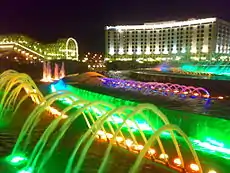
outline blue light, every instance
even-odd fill
[[[65,82],[62,80],[58,80],[60,81],[57,81],[53,83],[52,83],[50,87],[51,87],[51,91],[52,90],[55,88],[56,91],[65,90],[67,89],[66,86]]]

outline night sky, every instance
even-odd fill
[[[230,21],[230,0],[138,0],[140,1],[134,0],[93,0],[61,0],[38,0],[1,0],[0,9],[0,19],[1,21],[0,34],[23,33],[41,42],[48,43],[56,40],[59,38],[73,36],[79,43],[80,53],[87,51],[100,52],[104,52],[104,26],[108,25],[127,24],[141,24],[145,22],[149,22],[165,20],[186,19],[188,18],[217,17]]]

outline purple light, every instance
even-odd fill
[[[101,80],[104,87],[105,86],[110,88],[114,88],[123,89],[129,91],[136,91],[146,95],[159,94],[168,96],[171,95],[185,96],[193,98],[208,98],[210,97],[210,93],[205,89],[201,87],[188,86],[176,84],[168,83],[149,82],[145,82],[126,80],[110,78],[104,78]]]

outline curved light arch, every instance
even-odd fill
[[[198,165],[200,172],[200,173],[204,173],[203,172],[198,156],[196,152],[193,148],[192,145],[187,136],[178,126],[170,124],[167,124],[159,129],[150,137],[148,141],[145,145],[144,147],[139,154],[133,166],[130,170],[129,172],[132,173],[136,173],[140,167],[141,162],[143,159],[146,153],[151,145],[156,139],[158,137],[159,137],[162,132],[167,131],[175,131],[181,135],[185,141],[189,148],[197,165]]]
[[[66,51],[65,49],[66,53],[66,59],[71,59],[70,55],[69,57],[69,52],[70,50],[68,48],[71,41],[74,43],[75,49],[75,53],[76,57],[74,58],[73,59],[73,60],[77,60],[78,62],[78,55],[79,57],[78,50],[79,52],[78,47],[78,43],[77,42],[73,37],[72,39],[71,37],[67,39],[66,44]]]
[[[201,92],[204,92],[207,97],[210,97],[210,93],[204,88],[201,87],[197,88],[192,92],[198,92],[200,95],[201,96],[204,94]]]
[[[123,118],[123,122],[116,131],[114,137],[113,135],[112,141],[117,137],[117,135],[122,128],[126,121],[127,120],[130,118],[131,118],[137,114],[137,113],[142,112],[145,110],[150,110],[154,112],[152,113],[155,113],[157,117],[159,117],[165,125],[168,124],[169,124],[169,122],[167,118],[155,105],[147,104],[143,104],[136,107],[136,111],[134,111],[134,113],[129,114],[124,120]],[[99,171],[103,171],[107,162],[110,152],[113,146],[112,147],[112,142],[111,142],[110,142],[108,147],[107,148],[101,165],[100,166]],[[180,150],[178,149],[179,147],[175,138],[174,134],[172,133],[171,132],[172,139],[175,145],[175,147],[178,153],[179,157],[182,157]],[[160,146],[161,151],[165,154],[165,151],[163,146],[164,145]]]
[[[19,135],[19,139],[22,139],[17,141],[13,149],[12,155],[14,155],[19,149],[19,147],[22,141],[26,135],[26,132],[28,132],[28,136],[30,136],[29,134],[33,133],[32,132],[33,127],[35,127],[40,119],[39,118],[42,112],[45,111],[45,107],[46,108],[52,104],[54,102],[59,99],[69,97],[70,100],[72,95],[73,96],[74,94],[68,91],[61,91],[63,92],[59,92],[53,93],[45,97],[46,98],[45,101],[40,104],[31,112],[24,125]],[[33,122],[34,123],[30,126],[31,123],[30,124],[26,122]],[[24,140],[27,140],[28,142],[28,137]]]
[[[39,89],[37,87],[33,80],[27,74],[23,73],[19,73],[15,71],[11,70],[9,70],[0,75],[0,89],[5,88],[4,91],[3,95],[0,102],[3,106],[4,107],[2,108],[6,108],[7,104],[11,104],[11,103],[15,104],[16,102],[16,100],[21,90],[23,89],[27,92],[26,93],[33,91],[31,92],[37,92],[39,96],[35,98],[33,94],[31,97],[31,99],[36,103],[41,102],[38,100],[42,100],[43,96]],[[6,109],[3,109],[3,110],[0,115],[0,119],[3,117],[5,112],[3,111]],[[15,99],[10,99],[13,97]],[[17,86],[15,89],[14,86]]]
[[[113,114],[121,112],[125,110],[134,110],[134,108],[129,106],[121,106],[123,107],[116,108],[112,110],[111,111],[106,113],[102,116],[93,124],[92,128],[87,130],[86,132],[77,143],[75,148],[71,155],[70,159],[69,160],[66,168],[65,173],[69,173],[73,164],[73,159],[75,156],[79,148],[85,140],[89,137],[90,133],[94,132],[93,133],[90,137],[85,146],[80,157],[84,157],[86,154],[88,149],[91,145],[94,140],[96,135],[97,135],[97,130],[103,128],[105,123],[107,122],[107,119],[113,116]],[[78,165],[74,168],[74,170],[79,168],[80,167],[81,167],[83,159],[79,159]],[[124,141],[125,141],[125,139],[122,132],[120,130],[120,133]],[[115,133],[116,132],[112,133],[115,134]],[[92,130],[94,131],[91,131]],[[130,134],[130,131],[129,132]]]
[[[120,88],[124,89],[128,91],[133,91],[140,92],[144,94],[148,94],[151,95],[155,93],[155,92],[158,94],[166,93],[171,95],[171,94],[179,96],[183,96],[186,95],[190,97],[194,95],[195,93],[195,96],[198,96],[198,98],[208,98],[211,96],[207,89],[200,87],[188,86],[177,84],[170,83],[150,82],[144,82],[128,80],[115,79],[111,78],[103,78],[102,80],[101,78],[102,84],[103,86],[111,88]]]
[[[99,172],[103,172],[103,169],[106,163],[107,158],[107,154],[109,154],[111,150],[110,150],[112,147],[112,143],[117,140],[115,140],[118,134],[119,133],[120,133],[123,127],[123,125],[125,125],[127,120],[130,118],[133,120],[134,116],[138,113],[138,114],[141,113],[141,115],[144,119],[151,127],[153,131],[156,131],[153,126],[148,119],[147,115],[143,114],[143,111],[146,110],[150,110],[155,113],[156,113],[158,117],[162,120],[162,122],[167,124],[168,122],[167,118],[163,113],[159,113],[161,112],[158,108],[153,105],[149,104],[142,104],[140,105],[134,109],[135,108],[131,108],[133,109],[132,113],[129,114],[125,117],[121,117],[123,120],[123,122],[115,132],[113,135],[113,138],[110,140],[113,141],[109,143],[109,147],[107,148],[106,153],[103,160],[103,163],[101,164]],[[79,160],[82,161],[84,158],[87,152],[93,141],[96,134],[93,134],[88,141],[84,148]],[[111,113],[100,118],[94,125],[94,126],[99,127],[101,128],[106,121],[106,120],[112,116],[114,112],[112,113],[111,111]],[[74,172],[78,172],[81,166],[82,162],[78,162],[76,167],[74,168]],[[164,148],[160,140],[157,139],[159,145],[162,152],[165,153]],[[145,143],[146,143],[145,137],[143,137],[144,135],[140,128],[139,128],[137,124],[137,127]],[[126,106],[122,107],[121,106],[121,110],[123,108],[124,109],[125,107]],[[66,173],[70,170],[68,169],[67,168]],[[88,129],[87,133],[91,132]],[[76,155],[76,150],[75,153]]]
[[[75,120],[79,117],[80,117],[82,112],[87,109],[95,105],[102,104],[107,106],[113,109],[111,111],[113,111],[114,107],[111,105],[102,101],[98,101],[92,102],[90,104],[89,100],[88,103],[81,108],[77,110],[75,115],[70,117],[65,123],[65,125],[64,125],[59,129],[60,133],[59,132],[52,146],[46,156],[43,160],[38,169],[39,172],[46,163],[49,158],[49,156],[51,156],[56,148],[59,144],[59,143],[62,138],[62,137],[66,132]],[[74,105],[72,105],[68,107],[73,109]],[[108,114],[110,111],[109,111],[104,114]]]
[[[31,157],[30,162],[27,163],[27,167],[35,167],[38,160],[44,148],[46,143],[44,143],[44,139],[47,139],[51,136],[47,134],[49,134],[55,130],[62,118],[60,116],[52,122],[51,123],[47,128],[40,138],[40,139],[37,143],[37,144],[34,149],[32,155],[31,153]],[[74,106],[76,106],[80,104],[84,104],[88,105],[89,103],[89,102],[84,100],[81,100],[74,102],[74,104],[70,106],[69,106],[62,110],[61,115],[63,115],[67,112],[74,108]],[[39,149],[39,145],[41,145],[40,147]],[[79,113],[79,115],[78,118],[80,115]],[[82,108],[81,109],[82,111]]]

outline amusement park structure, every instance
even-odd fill
[[[63,39],[58,39],[56,43],[48,44],[42,44],[26,36],[20,35],[4,35],[0,36],[0,50],[1,52],[6,51],[14,51],[20,54],[29,60],[29,59],[36,60],[36,59],[43,60],[60,60],[62,59],[79,61],[78,60],[79,55],[78,50],[78,45],[77,41],[73,38]]]

